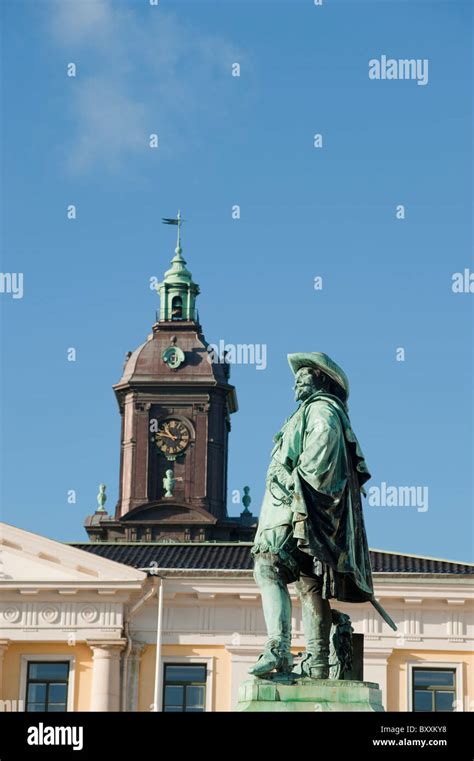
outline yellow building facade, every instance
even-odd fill
[[[238,689],[263,646],[266,636],[259,595],[248,562],[249,545],[209,543],[190,549],[189,545],[146,545],[145,552],[152,568],[158,568],[163,586],[162,642],[158,664],[158,694],[156,688],[157,597],[158,577],[133,566],[135,552],[140,551],[143,562],[144,547],[131,544],[70,546],[0,523],[0,710],[113,711],[185,711],[228,712],[236,709]],[[388,628],[369,604],[334,606],[351,616],[355,633],[364,634],[364,680],[379,684],[387,711],[440,710],[468,711],[474,707],[474,619],[472,605],[473,580],[472,565],[373,551],[375,594],[397,624],[397,633]],[[299,603],[292,590],[294,653],[304,649]]]

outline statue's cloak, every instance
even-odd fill
[[[350,602],[363,602],[373,598],[373,586],[368,547],[361,502],[361,489],[370,476],[360,446],[351,427],[346,406],[336,397],[319,390],[302,403],[276,436],[266,483],[266,488],[252,554],[272,552],[286,569],[289,580],[297,578],[303,552],[312,558],[312,572],[323,576],[323,597]]]

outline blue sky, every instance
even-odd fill
[[[199,312],[208,342],[267,344],[269,364],[263,372],[250,365],[231,368],[241,408],[233,417],[230,445],[229,491],[251,485],[252,511],[258,512],[273,435],[294,406],[286,354],[295,351],[325,351],[341,364],[352,382],[351,417],[376,485],[429,487],[429,510],[422,512],[413,507],[365,507],[368,536],[371,547],[464,560],[472,559],[472,358],[472,293],[452,293],[452,273],[472,270],[471,187],[472,146],[471,4],[467,2],[343,2],[327,0],[318,8],[309,0],[273,2],[149,2],[3,0],[2,272],[24,273],[23,299],[2,292],[2,520],[62,540],[84,540],[83,518],[95,509],[98,482],[107,483],[111,511],[117,498],[120,418],[111,386],[120,378],[125,353],[140,344],[149,332],[160,300],[149,288],[150,276],[161,277],[173,253],[174,234],[159,221],[181,209],[185,217],[184,254],[200,288]],[[368,61],[381,56],[429,60],[429,81],[425,87],[412,80],[369,80]],[[323,134],[323,149],[313,147],[313,134]],[[77,206],[77,219],[67,220],[68,204]],[[241,219],[231,219],[232,205],[241,205]],[[67,348],[76,348],[77,362],[67,362]],[[148,137],[159,135],[159,149],[149,148]],[[396,205],[405,205],[405,220],[396,219]],[[405,362],[396,362],[396,348],[405,348]],[[66,66],[76,63],[76,77],[67,77]],[[234,62],[241,64],[240,78],[230,74]],[[324,278],[322,291],[313,289],[316,276]],[[75,505],[66,500],[70,489],[77,491]],[[243,508],[228,501],[231,515]]]

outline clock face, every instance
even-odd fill
[[[173,419],[168,419],[160,422],[158,431],[155,434],[155,441],[158,448],[162,453],[169,457],[175,456],[183,451],[189,443],[190,439],[190,434],[189,430],[185,424],[179,420]]]

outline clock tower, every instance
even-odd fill
[[[119,495],[114,517],[101,509],[86,519],[85,527],[92,541],[161,541],[252,540],[257,521],[246,508],[240,517],[229,517],[226,510],[228,443],[231,416],[237,409],[236,390],[229,380],[229,364],[209,352],[196,312],[196,299],[200,288],[193,280],[182,254],[180,235],[181,220],[178,212],[177,218],[163,221],[178,226],[178,240],[171,266],[156,287],[160,297],[159,316],[145,342],[127,356],[122,376],[114,388],[121,416],[121,433]]]

